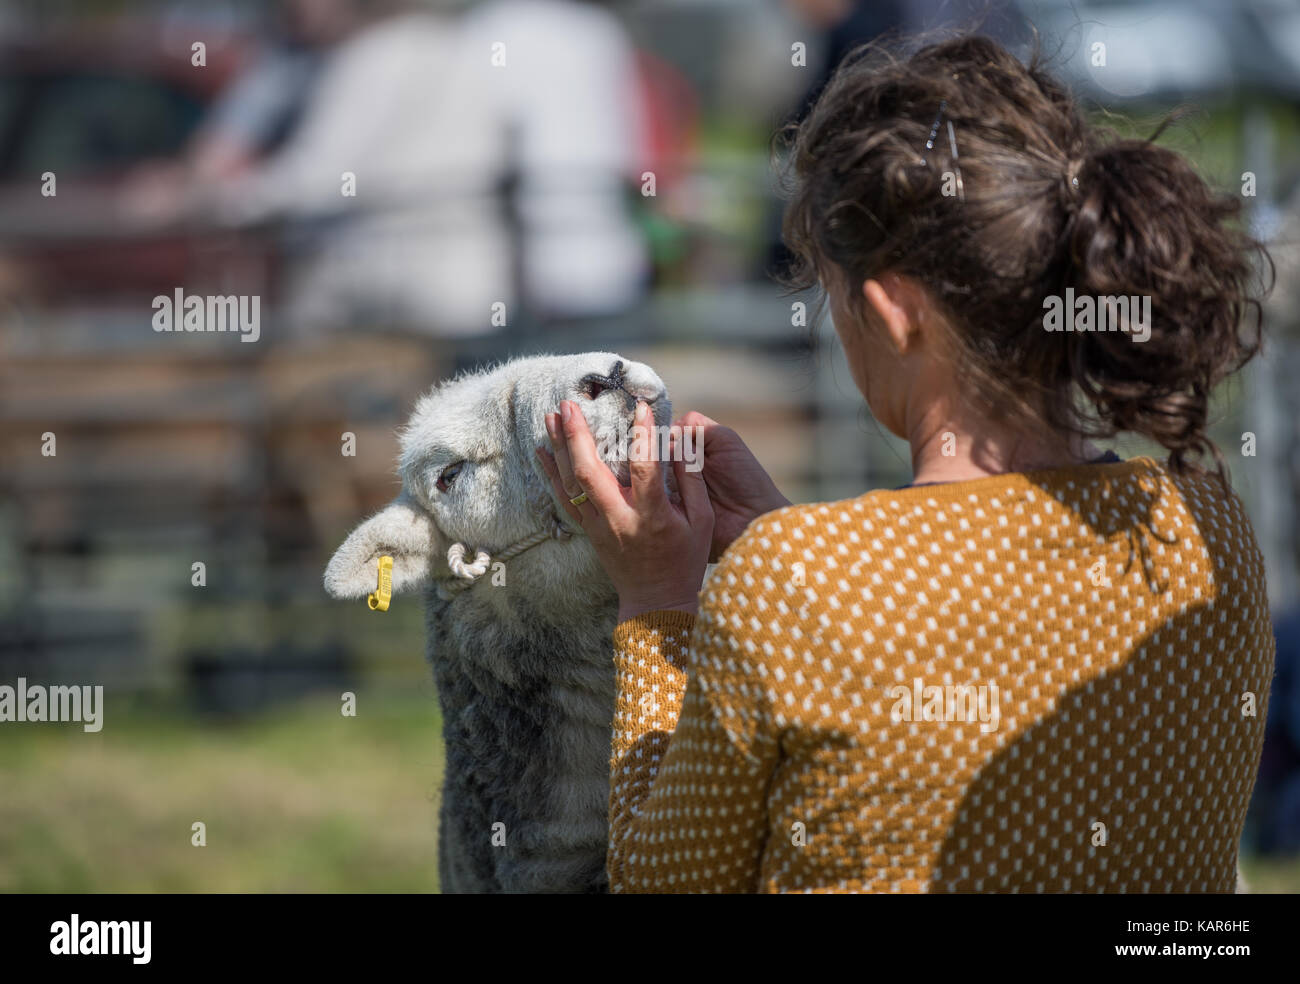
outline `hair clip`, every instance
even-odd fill
[[[958,162],[959,158],[955,137],[955,133],[952,121],[950,119],[947,124],[954,170],[957,181],[957,188],[960,201],[964,201],[964,185],[961,170]]]
[[[1067,192],[1071,197],[1077,199],[1080,190],[1079,173],[1083,166],[1084,162],[1083,158],[1077,156],[1069,161],[1063,176]]]
[[[938,112],[930,130],[929,137],[925,146],[926,155],[933,149],[935,141],[943,115],[946,109],[946,100],[941,100]],[[927,158],[923,155],[919,162],[921,166],[925,166],[927,162]]]
[[[947,126],[959,199],[964,202],[964,183],[958,162],[959,158],[955,137],[955,132],[952,121],[948,119]],[[930,130],[929,136],[925,146],[925,154],[920,159],[919,164],[924,167],[927,163],[928,155],[934,148],[935,143],[943,117],[946,111],[946,100],[941,100],[938,112]]]

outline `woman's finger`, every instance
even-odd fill
[[[705,428],[711,426],[718,426],[716,421],[697,411],[692,410],[682,415],[674,424],[680,427],[698,427]]]
[[[675,453],[672,460],[677,485],[687,519],[692,528],[698,528],[702,520],[707,519],[711,529],[713,518],[712,508],[701,468],[688,467],[691,463],[686,461],[683,454]],[[673,435],[678,448],[682,447],[682,437],[678,428],[673,429],[678,432]]]
[[[652,417],[646,404],[638,400],[634,421],[633,439],[629,448],[629,467],[634,507],[641,512],[652,512],[661,507],[667,498],[663,479],[662,462],[659,458]]]
[[[582,497],[582,487],[573,474],[573,461],[569,459],[568,442],[564,435],[564,430],[560,424],[560,413],[546,413],[546,432],[551,439],[551,445],[554,449],[555,471],[560,481],[559,492],[572,507],[573,500]],[[586,504],[585,500],[573,507],[581,514],[582,508]]]
[[[558,470],[553,452],[539,446],[536,451],[540,464],[550,480],[557,496],[561,499],[564,511],[581,527],[583,517],[578,507],[572,505]]]
[[[600,457],[593,438],[580,408],[571,401],[562,401],[560,428],[562,441],[576,486],[587,493],[588,499],[599,513],[610,519],[629,510],[618,481]],[[561,458],[557,452],[557,465]]]

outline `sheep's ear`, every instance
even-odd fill
[[[441,538],[430,514],[405,492],[398,498],[358,526],[338,549],[326,568],[324,579],[325,590],[336,599],[353,599],[365,597],[377,588],[377,560],[384,555],[393,556],[392,591],[396,594],[423,584],[429,577],[431,562]]]

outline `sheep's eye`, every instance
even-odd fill
[[[584,385],[584,391],[589,398],[594,400],[603,392],[608,388],[605,385],[593,379],[588,379]]]
[[[449,491],[451,485],[464,466],[465,462],[461,461],[453,464],[444,469],[440,474],[435,485],[439,491],[445,492]]]

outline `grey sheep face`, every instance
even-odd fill
[[[625,485],[628,479],[627,445],[637,398],[649,403],[658,427],[668,427],[672,410],[663,382],[651,368],[613,353],[596,352],[577,355],[525,358],[440,383],[420,400],[402,433],[399,466],[403,490],[393,502],[356,528],[336,553],[325,571],[325,588],[336,599],[360,599],[375,589],[377,560],[386,553],[394,558],[392,589],[395,596],[447,574],[446,553],[454,542],[473,550],[497,553],[560,518],[574,535],[565,561],[574,577],[600,576],[593,551],[564,511],[534,453],[536,446],[548,447],[544,414],[558,411],[561,400],[575,400],[582,408],[604,460]]]

